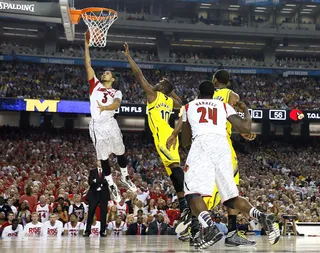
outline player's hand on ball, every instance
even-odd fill
[[[175,149],[176,145],[177,138],[173,135],[171,135],[168,139],[166,143],[166,146],[169,151],[172,146],[173,146],[173,149]]]
[[[245,103],[241,101],[238,101],[236,105],[235,104],[235,109],[240,112],[244,112],[247,108],[248,109]]]
[[[255,140],[257,135],[252,133],[248,134],[241,134],[242,137],[247,140],[251,141]]]
[[[103,105],[98,102],[100,101],[97,101],[98,105],[99,110],[100,108],[100,113],[101,113],[106,110],[107,110],[107,106],[103,106]]]
[[[127,44],[125,41],[124,46],[125,51],[122,51],[123,53],[126,57],[130,56],[130,49],[128,43]]]

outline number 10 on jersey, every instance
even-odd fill
[[[169,111],[161,110],[161,115],[162,119],[166,121],[167,123],[169,120],[170,116],[170,112]]]

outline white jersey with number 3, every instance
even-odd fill
[[[104,121],[109,119],[114,116],[115,112],[116,111],[104,111],[100,114],[100,110],[98,107],[98,100],[101,105],[105,106],[110,105],[112,104],[115,98],[122,100],[122,92],[118,90],[111,88],[105,88],[99,80],[94,76],[90,81],[89,79],[90,89],[90,107],[91,115],[92,119],[99,121]]]
[[[226,136],[226,126],[227,118],[232,115],[236,114],[236,112],[230,105],[214,99],[197,99],[192,101],[186,105],[183,111],[183,122],[187,122],[191,125],[193,138],[201,135],[210,134],[216,134]]]

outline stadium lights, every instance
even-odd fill
[[[314,5],[306,5],[306,7],[311,8],[316,8],[318,6]]]
[[[292,12],[288,11],[281,11],[282,14],[290,14]]]
[[[254,10],[254,12],[257,12],[264,13],[264,10],[256,10],[258,9]]]
[[[211,6],[211,4],[205,3],[201,3],[202,6]]]
[[[234,8],[228,8],[228,10],[234,11],[238,11],[240,9]]]
[[[238,5],[230,5],[231,8],[240,8],[240,6]]]
[[[265,7],[256,7],[256,9],[264,10],[268,9]]]
[[[200,6],[201,9],[209,9],[211,7],[207,6]]]
[[[296,7],[296,5],[294,4],[286,4],[286,6],[291,7]]]
[[[304,11],[300,12],[300,14],[311,14],[311,12],[307,12]]]
[[[313,11],[313,9],[303,9],[303,11]]]
[[[292,11],[294,9],[286,8],[281,9],[284,11]]]

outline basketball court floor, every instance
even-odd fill
[[[118,237],[108,236],[110,237],[100,239],[98,238],[84,238],[80,237],[72,238],[63,237],[59,239],[55,238],[32,238],[16,239],[8,241],[2,240],[0,242],[1,253],[58,253],[69,252],[75,253],[79,252],[94,253],[102,252],[131,253],[139,252],[140,253],[161,253],[168,252],[172,253],[197,252],[320,252],[320,237],[282,237],[279,243],[273,246],[268,243],[267,237],[249,237],[247,238],[257,240],[257,247],[235,248],[225,247],[223,240],[211,247],[205,250],[197,250],[185,243],[178,241],[175,236],[128,236]]]

